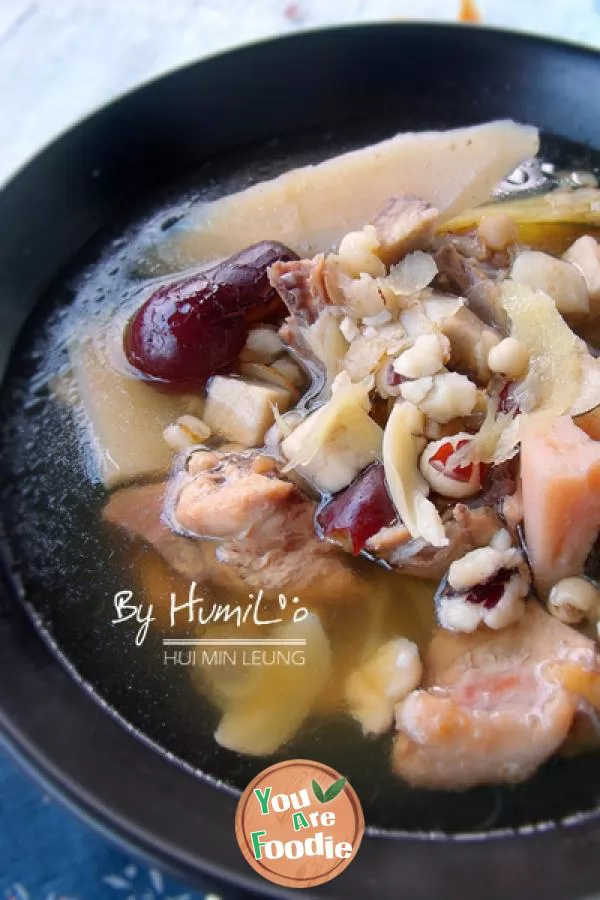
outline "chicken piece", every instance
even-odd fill
[[[304,259],[287,262],[277,262],[271,266],[268,272],[269,282],[283,300],[290,313],[294,317],[303,325],[311,325],[316,321],[321,311],[331,302],[328,296],[324,279],[324,255],[320,254],[312,259]]]
[[[364,582],[345,564],[341,553],[332,544],[320,541],[314,532],[313,519],[315,504],[292,484],[277,477],[274,461],[257,454],[226,454],[200,451],[191,455],[187,471],[181,474],[177,483],[166,492],[164,484],[127,488],[114,493],[104,508],[104,519],[152,545],[174,570],[190,581],[207,582],[228,591],[246,594],[251,590],[297,594],[302,601],[317,603],[343,599],[357,599],[364,594]],[[175,510],[169,516],[173,529],[160,520],[166,505],[170,510],[174,498],[169,496],[175,490]],[[202,536],[217,540],[201,540]]]
[[[470,309],[466,307],[462,307],[442,323],[441,332],[450,340],[451,352],[449,363],[450,367],[472,378],[480,385],[486,385],[491,377],[488,360],[490,350],[499,343],[500,337],[494,329],[487,325]]]
[[[380,555],[393,567],[402,573],[428,579],[438,579],[442,577],[452,562],[475,548],[486,546],[498,530],[502,528],[502,522],[493,507],[472,508],[458,502],[443,519],[446,535],[449,541],[448,545],[443,547],[435,547],[421,539],[407,540],[403,529],[396,529],[397,543],[391,548],[392,534],[388,533],[374,536],[367,545],[368,548],[378,548],[387,550]]]
[[[134,537],[140,538],[152,546],[175,571],[189,581],[197,581],[201,583],[213,582],[225,590],[244,591],[245,585],[239,574],[222,566],[215,557],[214,543],[202,542],[176,534],[165,525],[161,519],[165,496],[166,485],[161,483],[120,489],[111,495],[103,511],[103,518],[108,522],[119,527]]]
[[[275,461],[262,455],[227,454],[200,451],[191,455],[181,479],[183,485],[178,492],[173,520],[176,530],[195,537],[228,538],[242,534],[261,521],[273,509],[295,498],[298,492],[294,485],[277,477]]]
[[[326,260],[322,253],[311,259],[275,263],[269,270],[269,281],[283,300],[293,317],[303,326],[313,325],[327,305],[341,307],[362,317],[378,314],[386,308],[374,275],[385,275],[385,266],[396,262],[409,252],[428,245],[432,239],[439,212],[428,203],[408,193],[389,200],[374,221],[361,232],[346,234],[340,245],[340,254],[329,254]],[[368,254],[363,246],[361,254],[355,245],[359,239],[368,244],[369,236],[364,233],[369,227],[373,233],[373,250]],[[372,269],[373,262],[380,268]]]
[[[186,470],[180,473],[172,489],[172,510],[170,517],[173,528],[189,536],[222,539],[217,554],[219,560],[237,574],[249,588],[298,593],[303,600],[321,601],[358,598],[364,590],[363,582],[345,563],[342,555],[331,543],[320,541],[314,531],[313,520],[316,504],[291,483],[280,478],[274,461],[257,453],[227,454],[198,451],[189,458]]]
[[[551,670],[557,661],[565,661],[583,672],[597,666],[593,642],[547,614],[536,601],[529,601],[525,614],[518,623],[500,632],[482,629],[471,635],[461,635],[440,631],[435,634],[426,656],[423,689],[415,691],[396,708],[396,723],[400,732],[393,747],[393,765],[398,774],[415,786],[439,789],[464,789],[481,783],[514,783],[526,779],[561,746],[568,734],[578,709],[578,697],[562,686]]]
[[[294,261],[292,265],[277,262],[269,271],[269,281],[277,291],[291,313],[279,329],[279,335],[285,344],[298,352],[306,365],[325,370],[326,379],[324,390],[326,396],[349,346],[339,328],[339,321],[335,314],[336,304],[343,302],[343,298],[331,296],[326,282],[325,257],[321,254],[311,259]]]
[[[507,316],[501,302],[498,285],[494,277],[505,274],[504,270],[488,266],[474,258],[461,254],[452,241],[446,241],[437,251],[434,257],[439,273],[438,279],[443,286],[457,291],[465,296],[472,311],[486,324],[498,329],[503,334],[507,332],[508,324]]]
[[[396,263],[407,254],[415,250],[427,247],[433,238],[439,215],[438,210],[426,201],[411,194],[407,193],[389,199],[373,221],[379,245],[376,252],[381,261],[388,267]]]

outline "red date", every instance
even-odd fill
[[[482,606],[487,610],[494,609],[502,599],[508,583],[516,570],[502,568],[487,581],[474,586],[465,592],[459,593],[452,590],[449,584],[447,573],[442,579],[434,595],[434,603],[439,614],[445,601],[451,598],[461,597],[467,603]]]
[[[398,516],[387,491],[383,466],[379,464],[373,464],[366,469],[346,488],[325,504],[317,515],[317,524],[324,535],[342,543],[348,543],[352,553],[357,556],[364,547],[367,541],[382,528],[391,525]]]
[[[447,464],[450,457],[457,451],[469,443],[467,439],[459,440],[455,448],[451,441],[445,442],[429,460],[432,467],[443,473],[448,477],[460,482],[469,482],[473,472],[473,464],[469,464],[462,466],[448,467]]]
[[[498,412],[503,413],[513,413],[518,414],[520,411],[520,407],[517,399],[513,396],[514,382],[507,381],[504,385],[498,396]]]
[[[266,270],[275,262],[297,259],[296,254],[282,244],[265,241],[252,246],[210,268],[158,288],[137,311],[126,326],[123,339],[125,353],[130,364],[146,377],[169,384],[182,385],[205,380],[218,371],[233,363],[245,344],[249,326],[285,314],[286,310],[279,296],[269,283]]]
[[[487,609],[493,609],[501,600],[507,584],[511,577],[515,574],[514,570],[502,569],[489,580],[470,589],[467,593],[465,597],[466,602],[482,605]]]

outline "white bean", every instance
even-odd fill
[[[198,442],[202,442],[206,440],[211,436],[212,432],[210,428],[203,420],[196,416],[188,414],[180,416],[177,420],[177,424],[191,434],[189,435]]]
[[[423,413],[438,422],[444,424],[455,418],[470,415],[477,403],[478,395],[476,386],[467,376],[454,372],[441,372],[433,376],[433,386],[417,404]],[[401,390],[403,396],[406,385],[402,385]],[[428,379],[421,379],[418,381],[425,381]]]
[[[351,714],[362,726],[364,733],[381,734],[392,726],[394,707],[419,685],[422,677],[422,666],[417,645],[406,638],[395,638],[381,645],[370,658],[349,675],[345,688],[346,701]]]
[[[448,572],[448,582],[455,591],[463,591],[487,581],[493,577],[503,565],[504,553],[492,547],[483,547],[470,551],[461,558],[452,563]]]
[[[464,595],[452,595],[443,598],[438,609],[438,618],[440,626],[446,630],[464,633],[473,633],[482,622],[482,614],[480,605],[467,602]]]
[[[179,452],[187,449],[196,443],[187,432],[185,432],[177,423],[172,423],[165,428],[163,432],[163,438],[170,448],[176,452]]]
[[[362,231],[350,232],[343,237],[339,246],[338,255],[340,262],[348,274],[354,277],[359,277],[363,273],[376,277],[385,275],[385,266],[376,254],[379,244],[375,227],[367,224]]]
[[[420,406],[422,402],[433,389],[434,383],[432,377],[425,377],[408,381],[400,385],[400,394],[404,400],[411,403],[416,406]]]
[[[517,571],[509,580],[504,588],[502,596],[498,603],[489,610],[483,607],[483,614],[482,618],[485,625],[495,630],[499,630],[508,626],[521,619],[525,610],[525,598],[529,591],[529,580]]]
[[[488,354],[488,367],[493,372],[504,375],[512,379],[517,379],[523,376],[526,372],[529,362],[529,355],[525,346],[515,338],[507,337],[491,348]]]
[[[282,340],[274,329],[267,326],[258,326],[250,330],[242,354],[251,361],[257,360],[269,364],[284,352],[285,347]]]
[[[187,414],[179,417],[176,422],[168,426],[163,430],[163,438],[170,447],[176,451],[181,451],[195,445],[203,443],[211,436],[212,432],[205,422],[196,416]]]
[[[443,334],[424,334],[418,337],[413,346],[402,353],[393,363],[395,372],[405,377],[414,379],[434,375],[442,369],[450,354],[450,342]]]
[[[550,593],[548,603],[549,611],[561,621],[567,624],[577,624],[585,618],[600,612],[600,592],[590,581],[583,577],[573,576],[563,579],[555,584]]]
[[[508,246],[517,242],[519,237],[518,228],[515,222],[507,213],[499,211],[482,216],[477,231],[479,237],[488,248],[494,251],[502,251]]]

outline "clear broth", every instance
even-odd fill
[[[200,197],[213,198],[289,168],[381,136],[370,131],[368,138],[307,135],[260,146],[203,167],[192,183],[154,201],[154,208],[138,211],[116,231],[97,240],[51,290],[31,318],[18,343],[3,390],[1,408],[3,458],[0,489],[6,530],[32,618],[56,651],[110,709],[175,760],[234,789],[243,788],[253,776],[275,758],[307,757],[322,760],[346,774],[360,795],[370,827],[415,832],[476,832],[509,827],[525,827],[594,807],[600,796],[600,768],[596,754],[571,760],[553,759],[531,781],[516,787],[481,787],[460,795],[407,788],[389,769],[391,735],[369,740],[341,710],[341,684],[371,628],[425,642],[432,626],[432,586],[385,572],[363,559],[355,565],[368,570],[369,594],[362,603],[327,607],[323,613],[333,646],[337,673],[328,695],[291,741],[272,757],[249,758],[220,748],[213,738],[219,715],[186,666],[164,665],[162,639],[168,632],[162,613],[141,648],[133,646],[134,628],[112,626],[114,592],[131,587],[144,599],[165,606],[168,593],[185,587],[152,549],[99,523],[106,492],[93,475],[78,419],[69,406],[52,401],[48,383],[69,364],[64,337],[89,322],[112,316],[141,289],[140,266],[147,245]],[[591,170],[594,161],[587,150],[546,138],[544,155],[558,164]]]

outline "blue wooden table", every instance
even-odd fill
[[[219,887],[207,881],[203,890],[195,890],[167,876],[156,867],[136,859],[98,834],[55,801],[18,769],[13,760],[0,750],[0,899],[5,900],[235,900],[241,898],[237,892],[227,892],[226,899]]]

